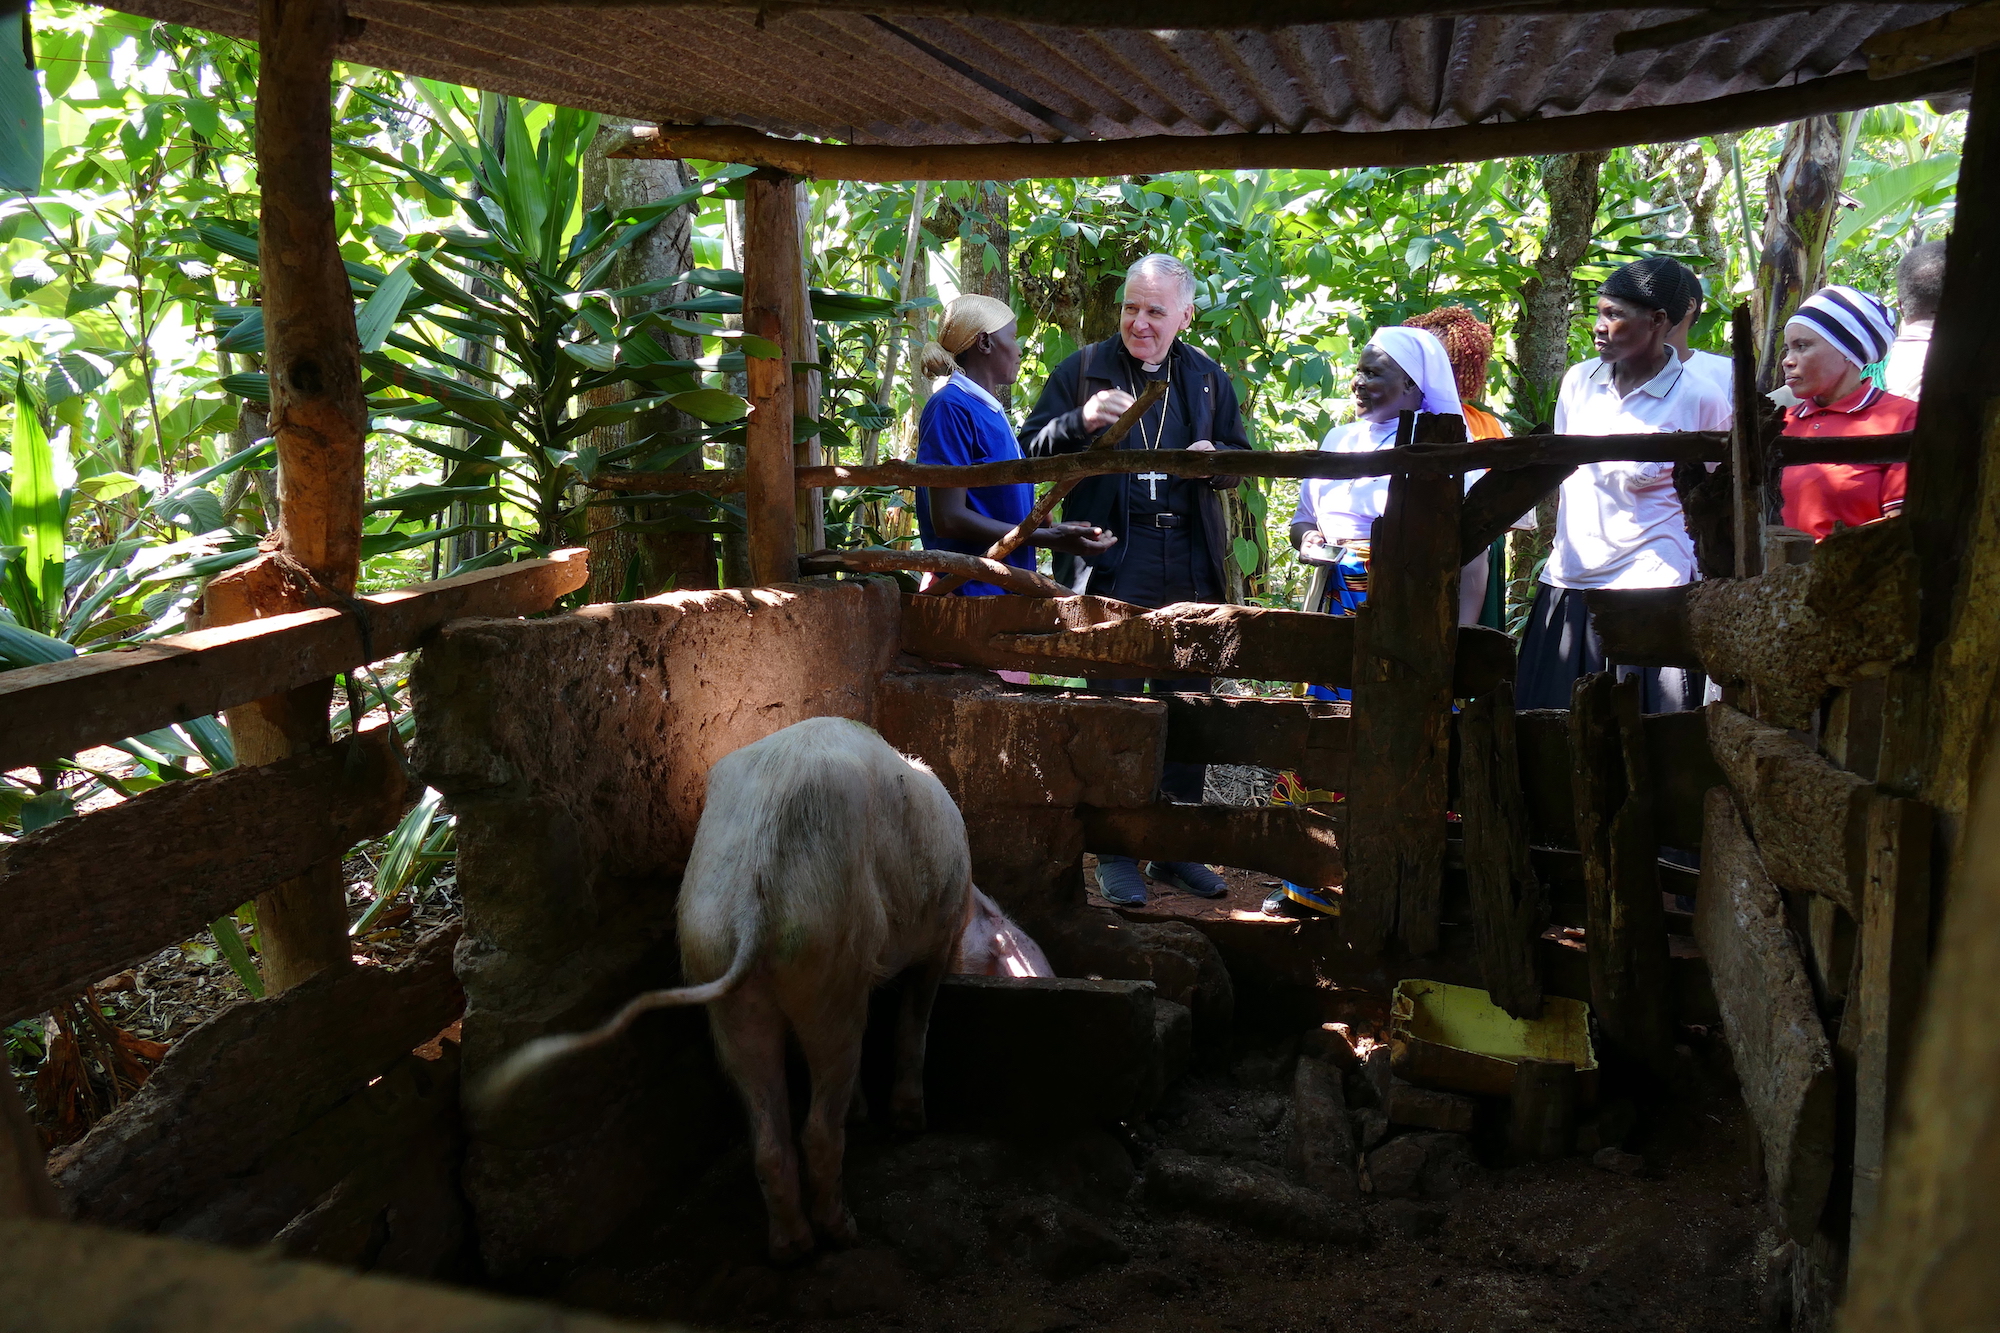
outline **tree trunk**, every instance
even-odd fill
[[[1520,372],[1513,393],[1515,411],[1537,422],[1552,420],[1556,393],[1569,363],[1569,337],[1576,295],[1573,273],[1586,255],[1594,229],[1600,194],[1599,175],[1608,152],[1568,154],[1547,160],[1541,172],[1549,210],[1546,238],[1533,262],[1535,276],[1522,283],[1520,312],[1515,327],[1516,357]]]
[[[1545,239],[1532,265],[1536,274],[1523,283],[1515,331],[1516,360],[1519,371],[1511,394],[1514,413],[1537,425],[1552,428],[1555,399],[1570,358],[1569,337],[1576,304],[1575,271],[1589,250],[1600,198],[1599,176],[1608,151],[1555,156],[1544,163],[1540,176],[1550,212]],[[1516,603],[1534,598],[1533,573],[1551,549],[1556,504],[1552,498],[1537,506],[1535,530],[1509,534],[1508,569],[1521,571],[1520,586],[1510,589]]]
[[[1778,168],[1767,180],[1767,210],[1753,312],[1758,319],[1759,391],[1768,393],[1782,383],[1783,330],[1790,315],[1824,282],[1827,244],[1840,207],[1840,189],[1846,166],[1848,114],[1808,118],[1788,125]]]
[[[747,395],[751,408],[746,430],[744,503],[752,580],[756,586],[795,582],[799,576],[797,538],[798,504],[795,490],[793,377],[787,357],[747,356]],[[788,350],[794,330],[787,327],[787,314],[797,317],[801,261],[795,182],[784,175],[770,180],[762,173],[747,180],[743,210],[743,328]]]
[[[636,533],[619,527],[631,522],[704,522],[710,517],[707,501],[692,497],[640,506],[592,505],[588,515],[592,602],[623,599],[628,588],[641,598],[665,591],[716,587],[715,543],[707,531]],[[679,192],[691,183],[691,174],[682,161],[610,159],[602,151],[609,138],[631,122],[606,118],[584,160],[583,209],[603,203],[620,212]],[[675,211],[648,235],[619,253],[605,285],[620,288],[676,277],[692,267],[692,207]],[[665,437],[700,425],[672,407],[662,406],[621,424],[592,431],[589,442],[603,453],[649,435]],[[620,300],[620,314],[627,318],[691,295],[685,284],[659,293]],[[674,358],[694,359],[700,355],[698,338],[672,334],[667,349]],[[666,465],[669,471],[694,472],[703,468],[698,449]],[[593,402],[617,402],[634,395],[630,384],[601,389]]]
[[[977,182],[976,194],[966,207],[965,214],[972,224],[969,234],[961,234],[959,253],[960,288],[963,293],[984,295],[1012,305],[1010,273],[1010,233],[1007,222],[1009,196],[1006,187],[997,181]],[[998,395],[1003,407],[1012,407],[1012,386],[1002,386]]]
[[[211,583],[204,600],[209,624],[225,624],[339,603],[354,592],[358,574],[363,512],[365,411],[352,295],[338,246],[331,182],[331,64],[344,19],[339,0],[263,0],[258,13],[263,64],[258,86],[256,147],[262,195],[260,265],[272,398],[269,419],[278,457],[279,514],[276,550]],[[328,862],[257,897],[264,981],[271,992],[282,991],[326,969],[351,966],[344,888],[338,862]],[[328,741],[331,680],[228,710],[239,765],[265,764]]]

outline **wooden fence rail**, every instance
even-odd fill
[[[338,672],[412,649],[431,630],[452,619],[485,616],[512,616],[541,611],[588,581],[586,551],[569,548],[543,560],[526,561],[354,599],[361,612],[328,608],[275,616],[0,673],[0,769],[48,763],[92,746],[118,740],[329,678]]]
[[[105,809],[58,821],[0,849],[0,891],[7,903],[0,949],[10,964],[0,971],[0,1025],[43,1011],[59,998],[184,939],[266,889],[393,827],[403,812],[407,782],[388,744],[386,723],[364,730],[357,742],[343,741],[257,767],[229,769],[214,776],[167,784]]]
[[[897,460],[870,466],[825,465],[797,469],[799,487],[961,487],[1052,482],[1087,475],[1160,471],[1176,476],[1205,477],[1222,472],[1217,459],[1226,459],[1229,476],[1346,479],[1402,473],[1431,476],[1480,470],[1575,466],[1609,460],[1652,462],[1721,462],[1728,456],[1727,432],[1666,432],[1653,434],[1595,436],[1533,435],[1464,444],[1407,446],[1360,454],[1339,454],[1313,450],[1205,452],[1184,450],[1098,451],[961,466],[923,465]],[[1857,440],[1775,440],[1770,444],[1774,463],[1899,461],[1908,457],[1911,436],[1896,434]],[[707,494],[740,493],[745,484],[742,471],[718,469],[694,472],[601,471],[589,480],[597,489],[644,493],[698,492]]]

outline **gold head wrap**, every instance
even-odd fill
[[[947,307],[936,339],[925,344],[918,363],[925,374],[937,378],[948,376],[958,368],[955,357],[972,345],[980,334],[997,332],[1016,320],[1016,315],[1006,303],[984,295],[966,294],[955,298]]]

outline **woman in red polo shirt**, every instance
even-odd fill
[[[1853,437],[1904,432],[1913,428],[1918,404],[1886,392],[1864,376],[1864,367],[1884,358],[1895,334],[1893,318],[1879,300],[1848,286],[1829,286],[1807,299],[1786,324],[1783,368],[1786,386],[1800,401],[1787,411],[1784,435],[1796,437]],[[1783,523],[1821,540],[1836,528],[1861,526],[1899,513],[1904,497],[1906,464],[1800,464],[1783,470]]]

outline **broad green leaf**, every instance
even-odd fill
[[[260,355],[264,352],[266,344],[265,322],[261,308],[251,308],[235,321],[216,345],[223,351],[253,355]]]
[[[20,827],[23,834],[31,833],[77,813],[73,797],[66,791],[58,790],[41,793],[25,801],[20,808]]]
[[[75,490],[89,500],[101,503],[116,499],[140,488],[141,484],[138,478],[122,472],[109,472],[78,480]]]
[[[720,389],[704,388],[689,392],[670,395],[666,400],[677,408],[703,421],[718,424],[740,420],[748,414],[749,404],[743,398]]]
[[[64,313],[66,318],[106,305],[120,295],[122,288],[96,283],[81,283],[71,288],[66,299]]]
[[[490,503],[498,498],[498,492],[490,486],[446,486],[430,485],[409,488],[370,502],[366,507],[370,512],[396,511],[408,518],[435,514],[455,502]]]
[[[61,640],[4,620],[0,620],[0,669],[16,668],[65,660],[78,654],[75,647]]]
[[[259,263],[258,243],[253,229],[248,232],[241,229],[245,224],[215,220],[197,222],[194,228],[197,237],[205,244],[233,258],[254,265]]]
[[[22,547],[19,576],[24,579],[31,604],[14,610],[32,626],[53,630],[59,622],[64,592],[64,504],[55,482],[54,449],[43,427],[23,373],[17,369],[15,384],[12,478],[9,508],[13,543]]]
[[[1829,254],[1837,252],[1850,241],[1866,233],[1886,217],[1942,185],[1959,170],[1959,156],[1954,153],[1944,153],[1878,173],[1850,193],[1859,206],[1843,212],[1829,248]]]
[[[224,916],[213,922],[210,928],[218,949],[254,1000],[265,997],[265,985],[256,966],[250,957],[238,929],[238,924],[233,916]]]
[[[89,394],[103,385],[109,378],[112,368],[108,360],[79,351],[69,350],[58,354],[50,359],[44,381],[44,397],[52,407],[70,398]]]
[[[218,379],[217,384],[227,392],[267,405],[271,402],[269,377],[265,372],[231,374]]]
[[[416,284],[411,270],[412,260],[405,260],[386,276],[358,313],[356,323],[362,353],[377,353],[402,312],[404,304]]]

